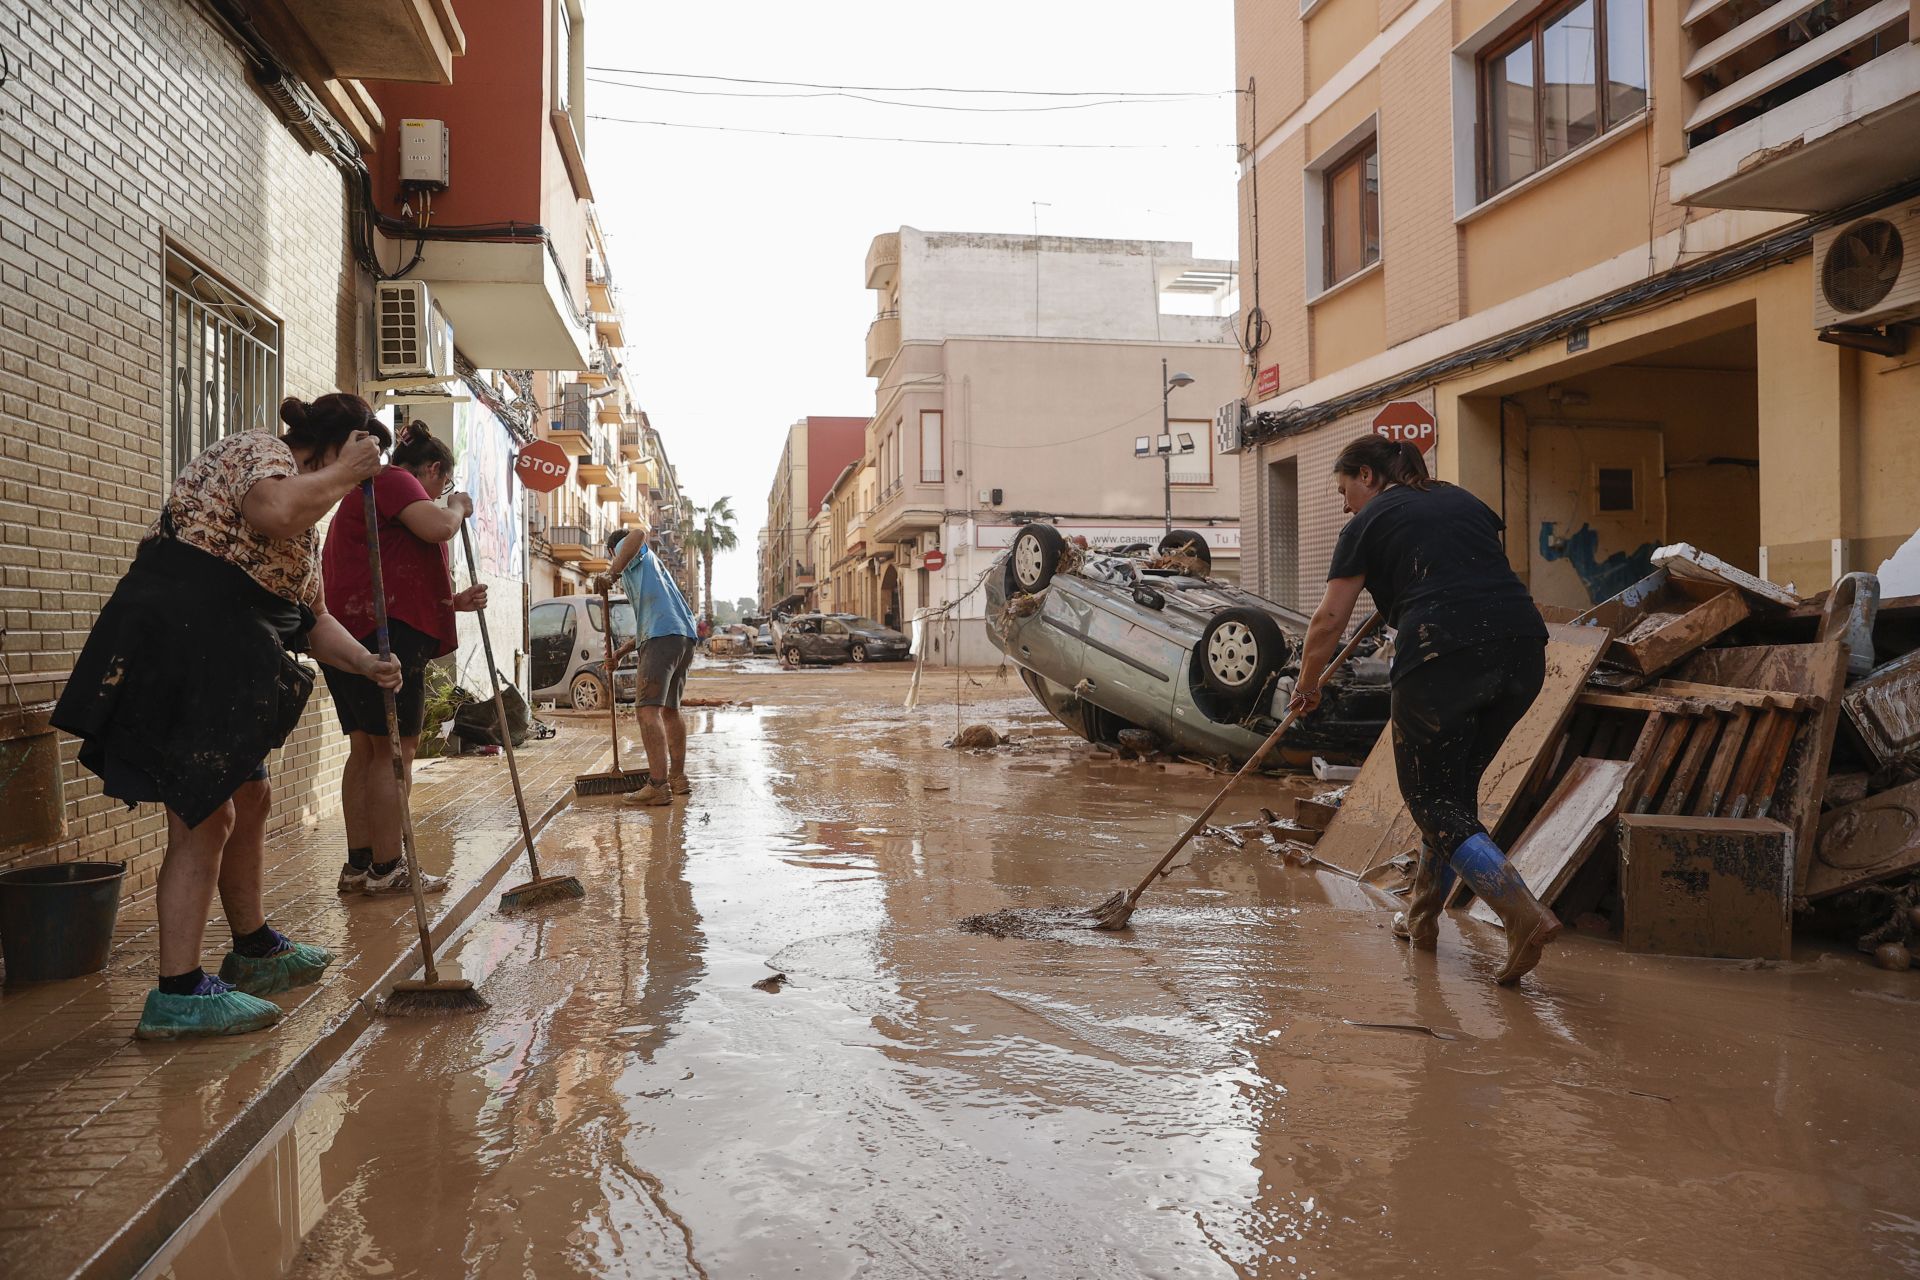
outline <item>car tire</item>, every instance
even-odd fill
[[[1042,524],[1030,524],[1021,528],[1014,537],[1009,553],[1008,574],[1011,587],[1018,591],[1033,594],[1045,588],[1059,567],[1067,546],[1064,536],[1053,526]]]
[[[570,683],[569,698],[571,706],[577,711],[597,711],[605,708],[611,695],[605,681],[592,672],[583,671],[577,674]]]
[[[868,660],[868,652],[865,645],[856,643],[850,648],[850,659],[857,664],[865,664]]]
[[[1242,607],[1223,610],[1208,622],[1193,653],[1206,689],[1239,705],[1249,703],[1285,663],[1289,655],[1288,639],[1277,620],[1262,610]]]
[[[1198,561],[1204,573],[1210,574],[1212,566],[1211,553],[1203,535],[1195,531],[1183,529],[1173,529],[1160,540],[1157,550],[1162,555],[1186,555]]]
[[[782,652],[782,661],[787,667],[797,669],[801,664],[801,653],[797,647],[789,647]]]

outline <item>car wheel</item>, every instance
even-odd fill
[[[607,705],[609,694],[606,684],[601,678],[591,672],[581,672],[575,676],[570,685],[570,699],[572,707],[578,711],[595,711]]]
[[[785,665],[790,668],[796,668],[800,666],[801,662],[800,650],[796,647],[789,647],[782,651],[782,658]]]
[[[864,644],[854,644],[850,650],[850,656],[852,661],[857,664],[865,663],[868,659],[868,650]]]
[[[1059,567],[1067,545],[1062,534],[1052,526],[1043,524],[1028,524],[1015,535],[1010,552],[1010,574],[1013,586],[1022,592],[1035,593],[1045,587]]]
[[[1158,544],[1158,552],[1162,555],[1186,556],[1198,561],[1203,574],[1209,574],[1212,567],[1211,552],[1202,534],[1191,530],[1175,529],[1165,535]]]
[[[1203,682],[1208,689],[1241,703],[1251,699],[1283,665],[1288,655],[1288,641],[1278,622],[1270,615],[1255,608],[1234,608],[1222,611],[1209,621],[1196,648],[1195,656],[1200,665]]]

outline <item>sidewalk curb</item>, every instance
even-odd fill
[[[297,1106],[306,1093],[357,1041],[374,1021],[373,1004],[391,985],[420,969],[417,937],[399,958],[332,1020],[313,1045],[299,1055],[255,1099],[71,1275],[77,1280],[120,1280],[141,1274],[203,1210],[214,1206],[227,1182],[247,1166],[249,1156]],[[517,834],[508,847],[430,926],[429,934],[436,954],[475,917],[526,850],[526,840]],[[571,783],[531,823],[535,836],[575,799]],[[600,772],[611,760],[612,750],[603,753],[589,772]]]

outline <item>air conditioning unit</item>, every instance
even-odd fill
[[[452,330],[424,282],[407,280],[393,280],[377,282],[373,317],[376,376],[381,379],[416,378],[451,379],[455,374]]]
[[[1215,420],[1216,452],[1223,455],[1239,453],[1244,446],[1244,431],[1247,415],[1247,402],[1243,397],[1228,402],[1217,410]]]
[[[1920,199],[1815,234],[1813,243],[1815,272],[1813,319],[1815,328],[1873,329],[1920,318]]]

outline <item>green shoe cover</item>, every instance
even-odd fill
[[[231,950],[223,961],[219,975],[222,980],[251,996],[268,996],[316,982],[335,957],[329,950],[310,944],[290,942],[283,950],[264,958],[249,958]]]
[[[274,1004],[237,991],[228,990],[213,994],[184,996],[164,994],[157,989],[149,992],[135,1036],[147,1040],[169,1040],[182,1037],[242,1034],[265,1029],[279,1020],[283,1012]]]

